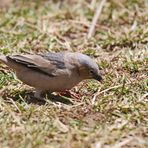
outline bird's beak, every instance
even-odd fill
[[[97,74],[93,76],[94,79],[100,82],[102,82],[103,79],[101,75],[97,75]]]
[[[94,73],[93,76],[94,79],[100,82],[104,81],[103,80],[102,75],[102,71],[99,70],[98,73]]]

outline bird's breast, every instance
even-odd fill
[[[42,90],[58,91],[62,91],[66,89],[70,89],[80,82],[81,81],[79,76],[76,71],[72,71],[58,72],[56,73],[55,77],[52,77],[45,75],[44,74],[29,70],[30,69],[23,69],[23,71],[18,71],[17,74],[18,78],[25,83],[35,88]]]

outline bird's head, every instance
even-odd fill
[[[77,54],[78,62],[78,68],[79,74],[82,79],[94,79],[98,81],[101,81],[102,79],[101,72],[96,62],[92,60],[89,56],[79,53]]]

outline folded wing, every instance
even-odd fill
[[[21,55],[7,56],[8,60],[13,60],[11,61],[18,63],[16,64],[21,64],[21,65],[26,67],[30,69],[41,73],[47,75],[51,77],[55,77],[56,76],[56,72],[61,66],[61,69],[65,68],[64,64],[64,60],[62,63],[61,58],[60,59],[53,55],[53,52],[50,56],[50,52],[48,55],[29,55],[31,54],[25,55]]]

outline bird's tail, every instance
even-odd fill
[[[8,61],[6,56],[2,55],[0,55],[0,64],[1,62],[7,65]]]

